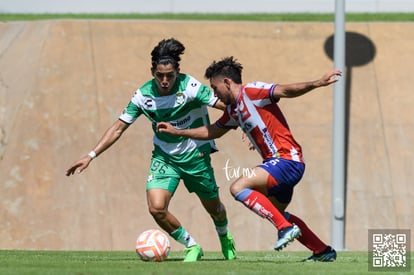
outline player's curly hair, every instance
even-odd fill
[[[211,65],[206,69],[205,74],[205,78],[208,79],[219,76],[223,76],[229,78],[233,81],[238,84],[242,84],[242,72],[243,66],[232,56],[228,57],[226,57],[219,61],[213,61]]]
[[[157,46],[155,46],[151,53],[152,59],[152,65],[151,69],[154,73],[158,64],[172,64],[177,71],[179,68],[179,63],[181,60],[180,56],[184,53],[185,48],[183,44],[179,41],[173,38],[164,39],[159,42]]]

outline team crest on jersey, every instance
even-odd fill
[[[178,105],[182,105],[183,104],[185,100],[184,95],[182,92],[178,92],[176,95],[176,102]]]

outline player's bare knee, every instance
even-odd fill
[[[167,210],[163,208],[152,207],[148,207],[150,208],[148,209],[150,213],[156,220],[160,220],[164,219],[167,215]]]
[[[221,217],[221,216],[226,215],[226,211],[225,207],[223,203],[220,203],[216,209],[215,215]]]
[[[237,180],[231,184],[230,188],[230,192],[233,196],[233,197],[237,194],[242,190],[245,189],[244,184],[243,185],[242,180],[238,179],[240,180]]]
[[[225,214],[225,209],[224,205],[220,202],[219,204],[213,206],[213,205],[208,206],[206,209],[210,215],[214,218],[220,217],[224,214],[223,213]]]
[[[221,203],[220,204],[214,211],[209,213],[214,220],[216,221],[220,221],[225,219],[227,215],[226,212],[225,206]]]

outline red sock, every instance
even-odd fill
[[[251,210],[260,216],[267,219],[279,230],[288,227],[293,225],[288,222],[285,218],[269,200],[268,198],[261,193],[257,191],[249,189],[245,189],[235,195],[235,199],[241,202]]]
[[[300,218],[289,213],[291,215],[288,219],[288,221],[297,225],[300,229],[302,233],[301,237],[298,238],[299,242],[300,242],[306,247],[311,250],[314,254],[318,254],[324,251],[327,247],[327,245],[318,238],[315,233],[313,233],[309,227]]]

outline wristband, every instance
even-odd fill
[[[92,151],[87,155],[93,159],[97,157],[97,156],[96,152],[92,150]]]

